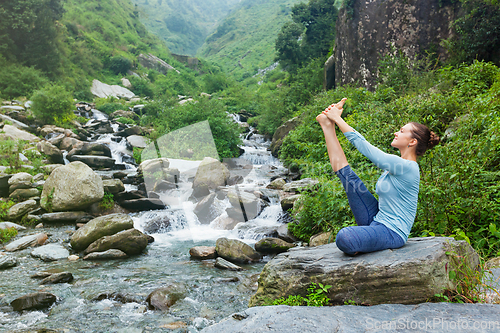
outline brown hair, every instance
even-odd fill
[[[439,144],[440,140],[439,136],[437,136],[434,132],[430,131],[428,127],[422,124],[415,122],[411,122],[412,127],[411,132],[413,137],[417,140],[416,151],[416,156],[423,156],[426,151],[430,149]]]

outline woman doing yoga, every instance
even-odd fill
[[[439,143],[439,137],[424,125],[413,122],[404,125],[394,136],[391,146],[400,149],[401,157],[385,153],[372,145],[360,134],[346,123],[341,117],[346,97],[339,102],[331,105],[316,117],[323,130],[330,162],[334,171],[341,181],[347,195],[349,204],[355,218],[357,226],[343,228],[337,233],[336,242],[339,249],[350,255],[366,252],[372,252],[387,249],[401,248],[406,242],[416,215],[420,176],[417,156],[422,156],[426,151]],[[369,192],[363,183],[350,167],[336,135],[335,126],[336,124],[346,137],[358,150],[378,167],[385,170],[378,180],[376,186],[379,201]]]

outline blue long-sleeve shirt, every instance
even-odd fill
[[[378,179],[376,186],[376,192],[379,198],[379,211],[374,218],[374,221],[381,223],[401,236],[406,242],[416,215],[419,187],[420,175],[418,163],[414,161],[407,160],[395,155],[385,153],[371,144],[360,134],[355,129],[351,132],[345,132],[344,134],[349,141],[365,156],[369,159],[378,167],[386,171]]]

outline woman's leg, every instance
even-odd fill
[[[336,172],[342,168],[348,165],[348,163],[342,148],[337,138],[335,128],[335,123],[330,120],[326,115],[321,114],[316,117],[316,119],[321,126],[324,134],[328,153],[330,161],[332,167],[334,172]]]
[[[403,239],[395,232],[378,222],[373,222],[368,226],[361,226],[347,227],[340,230],[336,238],[336,244],[339,249],[345,253],[352,255],[361,252],[365,253],[378,251],[386,249],[393,249],[402,247],[405,243]]]

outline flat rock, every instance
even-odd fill
[[[295,247],[295,245],[278,238],[268,237],[269,238],[264,238],[258,241],[255,245],[256,252],[257,251],[263,253],[280,253],[285,252],[294,247]]]
[[[116,193],[125,191],[125,188],[123,182],[119,179],[105,179],[107,180],[103,180],[104,191],[110,193],[114,194]]]
[[[71,211],[69,212],[64,212],[46,213],[41,215],[41,219],[43,223],[73,223],[80,220],[84,218],[88,218],[93,219],[88,213],[81,211]]]
[[[163,209],[167,206],[163,203],[163,201],[159,199],[149,198],[139,198],[141,199],[137,199],[125,200],[121,201],[120,204],[123,208],[134,211],[139,211],[156,210]]]
[[[219,257],[216,259],[215,266],[216,267],[221,269],[225,269],[235,271],[239,271],[243,270],[243,268],[228,261],[223,258]]]
[[[16,258],[12,256],[8,255],[0,255],[0,270],[16,266],[17,264],[18,263]]]
[[[217,257],[217,253],[215,247],[213,246],[198,246],[191,248],[189,251],[191,258],[196,259],[204,260],[207,259],[213,259]]]
[[[110,85],[103,83],[96,79],[94,79],[92,83],[91,92],[94,95],[101,98],[106,98],[112,96],[118,98],[127,98],[129,99],[134,97],[135,95],[133,92],[126,88],[116,85]]]
[[[315,179],[309,178],[305,178],[300,180],[299,180],[288,183],[283,186],[283,190],[286,192],[297,192],[299,191],[315,185],[319,183],[319,181]]]
[[[148,244],[148,238],[145,234],[138,230],[133,228],[131,229],[125,230],[109,236],[105,236],[100,238],[88,246],[84,253],[87,254],[93,252],[102,252],[106,251],[110,249],[118,249],[124,252],[128,255],[136,255],[141,253],[145,249]]]
[[[36,309],[41,310],[50,307],[56,300],[56,296],[50,293],[44,292],[37,292],[35,293],[31,293],[20,297],[12,301],[10,304],[13,307],[14,311],[32,310]]]
[[[144,148],[148,145],[150,140],[145,137],[138,135],[131,135],[126,138],[127,141],[130,146],[140,148]]]
[[[266,300],[272,300],[291,295],[306,295],[311,282],[317,282],[327,285],[332,285],[327,294],[333,304],[342,304],[346,301],[352,300],[358,304],[416,304],[424,302],[445,290],[454,288],[454,283],[450,278],[449,271],[455,269],[456,258],[446,252],[462,256],[471,269],[475,269],[479,263],[479,256],[467,242],[444,237],[429,237],[425,238],[410,238],[403,248],[361,254],[351,258],[338,249],[334,243],[311,248],[291,249],[287,252],[278,255],[266,264],[260,276],[258,289],[249,302],[249,306],[262,305]]]
[[[26,227],[20,225],[15,223],[9,222],[0,222],[0,229],[3,229],[14,228],[19,231],[22,230],[26,230]]]
[[[238,263],[242,263],[257,262],[262,258],[260,254],[254,250],[251,246],[239,240],[235,239],[219,238],[216,242],[216,250],[219,256],[229,261]]]
[[[202,329],[201,333],[218,333],[222,332],[243,333],[271,332],[286,333],[306,333],[329,332],[349,333],[370,332],[413,332],[465,333],[498,332],[500,327],[498,319],[500,315],[500,306],[485,304],[426,303],[415,305],[388,304],[366,307],[349,305],[328,307],[284,306],[270,306],[249,308],[242,312],[236,313],[216,324]]]
[[[17,189],[10,194],[9,198],[17,200],[26,200],[34,197],[38,197],[40,195],[40,191],[36,188],[29,188],[27,189]]]
[[[13,140],[23,140],[31,142],[35,142],[40,141],[40,138],[28,132],[18,128],[12,125],[9,125],[5,124],[2,129],[3,133],[0,136],[1,137],[9,138]]]
[[[63,283],[67,283],[73,281],[74,278],[71,272],[62,272],[60,273],[55,273],[43,279],[40,283],[40,285],[52,284]]]
[[[67,259],[70,254],[68,250],[62,246],[57,244],[49,244],[35,248],[31,253],[31,256],[42,260],[47,262],[60,260]]]
[[[71,156],[70,161],[79,161],[86,164],[90,167],[95,168],[107,168],[112,167],[115,163],[115,159],[108,157],[104,156],[84,155],[75,155]]]
[[[43,245],[48,238],[47,234],[41,233],[25,236],[10,243],[5,246],[5,250],[9,252],[13,252],[24,249],[31,246],[39,245]]]
[[[123,259],[128,257],[128,255],[122,251],[117,249],[112,249],[102,252],[94,252],[90,253],[83,258],[83,260],[108,260]]]

